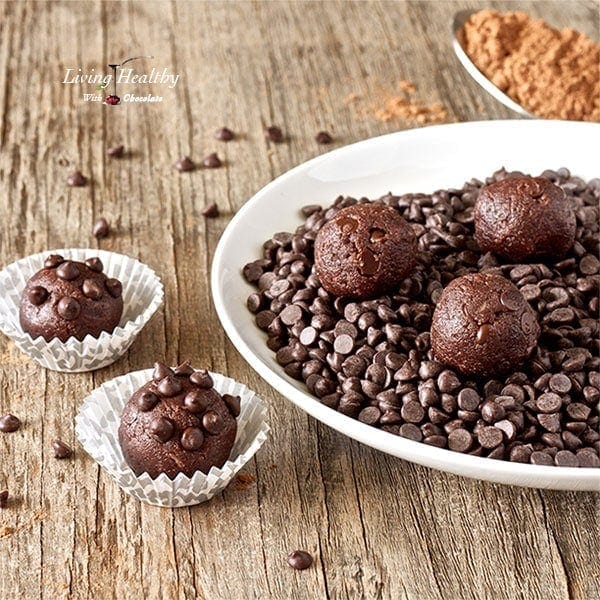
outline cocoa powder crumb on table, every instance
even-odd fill
[[[459,39],[465,51],[479,70],[501,90],[530,112],[540,117],[589,121],[600,121],[600,43],[592,41],[583,34],[572,29],[553,29],[546,21],[533,19],[524,12],[501,13],[494,10],[482,10],[472,15],[459,33]]]
[[[350,94],[341,100],[345,106],[351,105],[355,118],[360,119],[371,117],[383,122],[399,120],[412,125],[416,124],[421,125],[448,122],[448,111],[441,102],[427,103],[416,95],[416,86],[412,81],[403,80],[398,82],[394,88],[373,82],[369,82],[370,93],[368,99],[355,93]]]

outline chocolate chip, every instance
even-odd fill
[[[572,452],[568,450],[559,450],[554,458],[555,466],[568,467],[580,467],[579,460],[576,455]]]
[[[299,338],[300,342],[305,346],[311,346],[316,341],[318,334],[317,330],[313,327],[306,327],[301,331]]]
[[[399,433],[400,436],[417,442],[421,442],[423,438],[421,430],[414,424],[410,423],[406,423],[400,426]]]
[[[378,258],[369,248],[365,248],[358,254],[359,268],[362,274],[366,276],[371,276],[376,274],[380,268],[380,264]]]
[[[106,238],[110,232],[109,224],[105,218],[99,218],[95,223],[92,230],[93,236],[98,239]]]
[[[301,307],[293,304],[286,307],[279,315],[282,322],[286,325],[293,325],[300,321],[301,321],[303,312]]]
[[[566,448],[570,450],[574,451],[582,447],[583,443],[576,435],[571,432],[567,430],[561,433],[561,437],[563,441]]]
[[[213,387],[214,383],[212,378],[209,372],[205,370],[199,370],[190,375],[190,382],[195,385],[203,389],[209,389]]]
[[[103,295],[103,289],[101,285],[97,281],[89,279],[85,279],[82,286],[82,291],[85,296],[93,300],[100,300]]]
[[[470,449],[472,445],[472,437],[470,433],[465,429],[461,428],[457,428],[450,432],[448,436],[448,446],[451,450],[464,453]]]
[[[99,272],[99,273],[103,271],[103,264],[99,258],[97,257],[93,257],[86,259],[85,263],[87,267],[91,270],[95,272]]]
[[[80,274],[79,267],[71,261],[66,261],[59,265],[56,270],[56,274],[59,278],[64,280],[69,281],[76,279]]]
[[[216,203],[211,203],[204,208],[201,213],[205,218],[216,218],[220,216],[220,213],[218,207]]]
[[[370,406],[365,408],[360,412],[358,416],[358,420],[365,424],[372,425],[376,424],[379,420],[381,416],[381,411],[375,406]]]
[[[509,460],[514,462],[529,463],[532,452],[531,448],[521,445],[519,445],[512,448],[509,455]]]
[[[269,310],[263,310],[256,315],[255,321],[257,326],[261,329],[266,331],[276,317],[275,313]]]
[[[174,166],[178,171],[183,172],[187,172],[195,170],[195,164],[188,156],[184,156],[177,161]]]
[[[174,433],[175,429],[174,423],[166,417],[156,416],[150,421],[149,428],[150,433],[156,437],[160,442],[165,443],[170,440]]]
[[[502,405],[495,401],[486,401],[481,407],[480,409],[483,420],[489,423],[495,423],[504,419],[505,414],[505,410]]]
[[[270,126],[265,129],[265,136],[267,140],[276,143],[283,143],[284,139],[282,131],[279,127],[275,126]]]
[[[481,399],[478,393],[474,389],[470,388],[463,388],[459,393],[457,397],[457,401],[458,405],[462,410],[471,411],[475,411],[479,405]]]
[[[537,418],[541,426],[548,431],[555,433],[560,430],[560,415],[557,413],[552,413],[548,414],[539,414]]]
[[[550,392],[541,395],[536,401],[536,403],[538,410],[544,413],[554,413],[559,410],[562,404],[561,397],[554,393]]]
[[[418,423],[422,421],[425,416],[425,410],[419,402],[412,400],[407,402],[402,406],[401,411],[401,415],[404,420],[410,423]]]
[[[192,390],[188,392],[184,398],[184,406],[192,413],[200,413],[206,410],[210,403],[210,397],[204,391],[198,390]]]
[[[55,268],[62,264],[65,260],[62,256],[58,255],[51,255],[45,260],[44,264],[44,268]]]
[[[438,386],[441,392],[446,393],[450,393],[457,389],[461,385],[460,381],[453,372],[448,370],[444,370],[439,376],[437,380]]]
[[[583,275],[593,275],[597,273],[600,269],[600,262],[597,257],[591,254],[587,254],[581,258],[579,265],[579,269]]]
[[[114,146],[107,149],[107,155],[111,157],[112,158],[119,158],[123,157],[124,153],[124,145],[116,145],[118,146]]]
[[[354,347],[354,340],[349,334],[343,334],[336,337],[334,343],[334,351],[340,353],[338,354],[346,355],[351,353]]]
[[[200,428],[194,427],[188,427],[182,432],[181,439],[181,445],[185,450],[192,451],[196,451],[200,449],[202,445],[204,440],[204,435]]]
[[[177,376],[185,376],[189,377],[191,375],[195,372],[191,366],[189,361],[185,361],[185,362],[181,364],[173,369],[173,373]]]
[[[0,491],[0,509],[4,509],[7,508],[9,499],[9,494],[8,490],[4,490]]]
[[[240,415],[241,409],[241,398],[238,396],[233,396],[229,394],[223,394],[223,400],[227,406],[232,416],[236,418]]]
[[[250,283],[254,283],[258,281],[263,273],[263,268],[255,261],[245,265],[242,272],[245,279]]]
[[[600,467],[600,459],[597,454],[593,449],[589,448],[584,448],[577,451],[576,455],[579,462],[579,466],[583,468],[596,468]]]
[[[44,303],[48,297],[49,294],[47,289],[41,286],[34,286],[28,290],[27,296],[30,302],[34,305],[38,306]]]
[[[149,391],[145,391],[138,397],[137,402],[140,411],[145,412],[151,411],[158,403],[160,399],[157,395]]]
[[[157,386],[157,390],[160,395],[166,397],[170,397],[175,396],[181,392],[183,388],[182,384],[176,377],[172,375],[168,375],[161,380]]]
[[[477,436],[478,441],[483,448],[490,449],[494,448],[501,444],[503,440],[503,434],[502,430],[494,426],[487,426],[482,428],[478,431]]]
[[[81,312],[81,306],[79,302],[74,298],[70,297],[62,297],[57,304],[57,312],[60,316],[66,320],[73,320],[77,319]]]
[[[205,168],[218,168],[222,166],[222,162],[216,153],[211,153],[203,159],[202,164]]]
[[[326,131],[321,131],[316,134],[315,139],[317,143],[325,145],[332,143],[333,139],[331,135]]]
[[[52,445],[54,458],[59,459],[65,459],[71,457],[74,451],[66,444],[59,439],[53,441]]]
[[[122,290],[123,290],[121,282],[115,278],[110,278],[105,281],[105,286],[110,295],[114,298],[119,298],[122,294]]]
[[[207,411],[202,418],[202,424],[205,430],[210,434],[216,435],[223,429],[224,425],[224,421],[222,417],[217,413],[213,411]]]
[[[570,379],[566,375],[559,373],[561,374],[553,374],[550,378],[548,385],[552,391],[558,394],[567,394],[571,390],[572,384]]]
[[[531,453],[530,460],[531,464],[546,466],[550,466],[554,465],[554,459],[547,452],[543,451],[535,451]]]
[[[511,311],[517,311],[521,306],[521,301],[520,292],[516,291],[507,291],[503,292],[500,296],[500,303],[506,308]]]
[[[229,141],[233,140],[235,136],[234,132],[226,127],[223,127],[215,131],[214,137],[218,140],[223,141]]]
[[[17,431],[20,427],[21,423],[20,419],[13,415],[8,413],[0,416],[0,432],[7,433],[13,432]]]
[[[480,344],[484,344],[487,340],[489,336],[490,328],[489,324],[484,324],[479,327],[479,328],[476,335],[476,343]]]
[[[87,185],[87,178],[78,170],[68,176],[67,180],[67,184],[72,187],[81,187]]]
[[[303,570],[307,569],[311,566],[313,561],[312,556],[308,552],[301,550],[295,550],[288,555],[287,560],[288,564],[294,569],[299,570]]]
[[[590,415],[591,411],[591,408],[582,403],[575,402],[569,404],[566,408],[567,415],[573,419],[577,421],[586,421]]]
[[[252,313],[256,314],[260,309],[263,305],[263,300],[262,296],[258,293],[254,293],[248,296],[247,303],[247,307]]]
[[[155,382],[159,382],[166,377],[174,375],[173,371],[163,363],[157,361],[154,366],[154,370],[152,374],[152,377]]]

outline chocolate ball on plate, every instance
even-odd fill
[[[51,255],[46,260],[43,268],[29,279],[22,294],[20,309],[20,321],[24,331],[30,334],[33,338],[42,337],[47,341],[57,338],[63,342],[72,337],[82,341],[87,335],[98,337],[103,331],[112,332],[119,324],[123,311],[122,286],[121,282],[104,274],[102,262],[97,258],[89,258],[84,262],[70,261],[58,255]]]
[[[481,250],[485,252],[490,251],[513,262],[521,262],[527,259],[547,258],[554,259],[561,258],[573,245],[576,229],[576,220],[573,207],[562,189],[543,177],[511,177],[484,187],[479,194],[474,209],[475,238]]]
[[[391,207],[379,204],[365,203],[343,208],[338,212],[320,229],[315,240],[314,255],[315,268],[323,287],[336,296],[363,299],[377,297],[394,288],[411,273],[416,263],[417,241],[411,226]]]
[[[489,376],[508,372],[515,369],[532,351],[536,346],[540,331],[534,312],[515,285],[500,275],[491,273],[475,273],[465,275],[454,280],[444,289],[433,315],[431,330],[431,347],[437,360],[460,371],[466,375]]]
[[[212,377],[205,371],[195,371],[187,363],[173,370],[161,363],[156,363],[152,379],[135,392],[123,409],[118,434],[121,447],[126,461],[137,476],[146,472],[154,479],[164,472],[171,480],[181,472],[190,477],[197,471],[208,472],[212,466],[220,467],[228,460],[235,440],[237,429],[236,417],[240,414],[240,398],[227,395],[220,395],[213,387]]]

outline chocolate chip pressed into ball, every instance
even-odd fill
[[[431,345],[436,359],[468,375],[489,376],[508,372],[515,369],[533,350],[537,343],[540,331],[534,312],[515,285],[500,275],[491,273],[472,273],[455,279],[444,289],[433,315],[431,330]]]
[[[156,363],[152,379],[135,392],[123,409],[118,434],[121,447],[126,461],[137,476],[146,472],[154,479],[163,472],[172,479],[182,472],[190,478],[197,471],[208,472],[212,466],[220,467],[228,460],[235,440],[237,429],[236,419],[240,412],[240,398],[225,394],[221,396],[213,387],[213,382],[208,371],[194,371],[187,362],[173,370],[162,363]]]
[[[123,311],[122,286],[121,282],[104,274],[102,262],[96,257],[80,262],[68,260],[58,255],[51,255],[46,260],[43,268],[28,280],[21,298],[20,313],[20,322],[24,330],[34,338],[42,337],[47,341],[57,338],[63,342],[72,337],[82,341],[87,335],[98,337],[103,331],[112,332],[119,324]]]
[[[513,262],[521,262],[526,259],[545,258],[558,259],[565,255],[574,243],[576,228],[576,220],[573,207],[562,189],[543,177],[511,177],[484,187],[480,192],[474,208],[475,239],[483,252],[490,251]]]
[[[396,286],[411,273],[416,263],[417,241],[411,226],[391,207],[385,205],[370,203],[364,203],[345,208],[336,213],[320,230],[316,236],[314,250],[314,262],[316,271],[323,287],[335,296],[365,299],[379,296]]]

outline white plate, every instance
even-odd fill
[[[426,466],[470,477],[508,484],[553,489],[600,490],[600,469],[537,466],[470,456],[416,442],[378,430],[326,407],[308,393],[302,383],[287,376],[265,344],[266,335],[255,326],[253,317],[246,307],[246,298],[253,289],[242,277],[241,270],[244,264],[261,256],[261,244],[277,231],[293,231],[302,221],[299,210],[303,205],[317,203],[328,205],[340,194],[375,198],[386,193],[431,192],[441,188],[461,187],[465,181],[475,177],[482,179],[501,167],[535,174],[565,166],[573,173],[588,179],[598,176],[597,145],[600,138],[600,124],[551,121],[515,121],[505,120],[443,125],[401,132],[367,140],[335,150],[298,166],[267,185],[242,207],[223,233],[214,256],[211,277],[212,293],[218,315],[230,339],[250,365],[275,389],[309,414],[346,435],[381,451]]]

